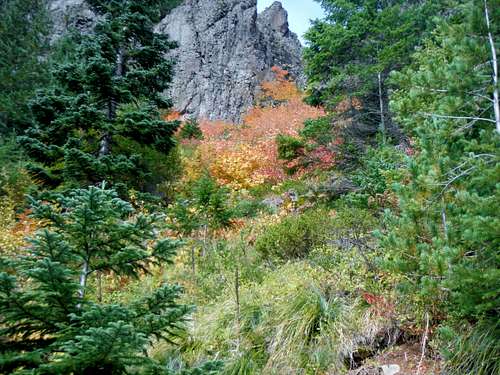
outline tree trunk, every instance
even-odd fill
[[[488,36],[492,57],[492,64],[493,72],[492,77],[494,90],[493,95],[493,104],[495,116],[496,129],[499,134],[500,132],[500,107],[499,100],[498,75],[498,64],[496,50],[494,41],[491,29],[487,0],[484,0],[485,12],[485,16],[488,32]]]
[[[235,272],[235,287],[236,309],[236,317],[237,327],[238,347],[239,347],[240,340],[241,324],[241,319],[240,314],[241,316],[240,301],[240,286],[239,265],[239,261],[237,261]]]
[[[195,266],[196,268],[195,261],[195,247],[193,246],[191,246],[191,266],[193,275],[197,274],[196,273],[196,271]]]
[[[97,298],[99,303],[103,302],[102,301],[102,272],[98,271],[97,274]]]
[[[384,110],[383,94],[382,81],[382,76],[380,72],[378,74],[378,80],[379,96],[380,116],[380,131],[382,135],[384,140],[385,140],[386,128]]]
[[[87,260],[85,260],[82,267],[79,284],[80,284],[80,289],[78,293],[80,300],[83,300],[85,296],[86,287],[88,274],[89,269],[89,265]],[[77,308],[81,308],[81,304],[78,304]]]
[[[100,143],[99,157],[107,156],[110,152],[111,135],[108,130],[103,136]],[[118,105],[116,96],[112,95],[109,100],[108,103],[107,118],[110,123],[114,122],[116,118],[117,108]],[[115,77],[122,77],[124,72],[124,49],[120,47],[117,53],[116,60]]]

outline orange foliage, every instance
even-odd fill
[[[205,121],[201,122],[201,128],[204,134],[204,138],[199,147],[202,162],[208,163],[209,170],[219,183],[224,184],[236,190],[250,188],[266,182],[276,183],[281,181],[285,178],[282,162],[278,160],[276,138],[278,134],[296,135],[306,119],[319,117],[325,114],[321,109],[311,107],[303,103],[299,96],[278,107],[252,108],[244,118],[243,125],[230,125]]]
[[[266,98],[270,98],[277,101],[285,101],[299,97],[301,95],[299,90],[297,86],[289,77],[289,72],[280,68],[281,67],[273,66],[272,70],[275,76],[274,80],[265,82],[261,84],[261,90],[262,92],[258,100],[265,100]]]
[[[339,102],[335,108],[335,112],[339,113],[343,113],[347,112],[352,109],[356,110],[360,110],[364,107],[360,99],[355,97],[351,97],[343,100],[340,103]]]
[[[235,190],[248,189],[267,182],[274,183],[282,181],[285,177],[282,163],[278,158],[277,152],[276,135],[281,134],[296,136],[302,127],[305,120],[319,117],[324,115],[324,111],[319,108],[311,107],[303,102],[302,95],[295,84],[288,79],[288,72],[276,67],[272,69],[276,76],[276,81],[262,83],[262,90],[266,97],[280,102],[279,106],[265,107],[258,106],[249,110],[244,117],[241,125],[230,124],[220,121],[200,120],[200,127],[205,138],[197,143],[197,153],[184,163],[187,175],[196,176],[202,168],[206,167],[214,178],[219,182]]]
[[[163,119],[168,122],[178,120],[180,120],[181,116],[181,113],[177,111],[172,111],[163,116]]]

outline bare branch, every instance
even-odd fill
[[[493,96],[496,128],[497,132],[500,133],[500,107],[499,100],[498,77],[498,66],[496,50],[491,29],[487,0],[484,0],[485,13],[485,17],[488,31],[488,37],[491,50],[492,58],[492,64],[493,72],[492,76],[494,89]]]
[[[482,121],[490,122],[491,123],[495,123],[495,121],[487,118],[476,117],[460,116],[455,116],[443,115],[428,113],[422,113],[422,112],[418,114],[428,117],[438,118],[447,119],[469,120]]]

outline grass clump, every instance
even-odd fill
[[[226,364],[222,374],[258,374],[341,373],[349,367],[349,360],[359,347],[371,344],[385,327],[388,319],[383,319],[372,311],[354,290],[347,292],[338,288],[339,276],[313,265],[307,259],[283,265],[274,270],[266,269],[260,283],[242,283],[238,307],[233,287],[228,286],[217,300],[200,308],[195,315],[191,338],[182,345],[183,359],[190,364],[202,362],[207,358],[219,358]]]
[[[447,329],[443,329],[442,338],[444,342],[448,343],[444,351],[446,362],[446,374],[451,375],[485,375],[500,374],[500,322],[489,326],[484,323],[480,323],[463,334],[457,334],[453,330]]]

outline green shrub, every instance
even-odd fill
[[[19,207],[25,203],[25,196],[33,186],[33,182],[29,176],[25,169],[26,162],[23,154],[20,150],[20,147],[13,137],[11,138],[0,139],[0,198],[8,198],[15,207]]]
[[[284,259],[290,259],[306,257],[313,248],[325,244],[328,239],[328,228],[331,221],[327,211],[323,210],[314,210],[298,215],[291,215],[285,218],[278,223],[269,225],[261,235],[257,239],[255,245],[255,249],[265,257],[274,257]]]
[[[128,138],[118,136],[114,138],[116,144],[114,150],[135,159],[135,175],[129,175],[130,183],[128,186],[138,190],[160,196],[166,199],[172,198],[174,191],[174,187],[182,173],[182,165],[180,161],[180,151],[178,147],[174,147],[166,154],[158,151],[148,145],[144,145]]]
[[[262,269],[262,281],[250,283],[241,283],[239,316],[236,307],[233,287],[229,285],[215,301],[200,307],[195,316],[195,322],[190,340],[181,347],[187,363],[201,362],[216,355],[226,364],[222,374],[339,374],[345,373],[350,356],[360,348],[374,341],[376,336],[387,328],[387,319],[377,316],[368,310],[363,302],[353,294],[348,296],[337,288],[337,277],[329,271],[312,266],[307,260],[286,263],[274,270]]]
[[[245,218],[243,217],[251,218],[256,217],[260,212],[265,211],[269,211],[268,207],[260,201],[258,200],[238,199],[233,209],[233,213],[235,217],[240,218]]]
[[[304,122],[304,128],[300,132],[301,137],[307,140],[311,140],[315,142],[320,145],[326,145],[333,141],[334,137],[332,126],[332,120],[331,116],[327,116],[316,119],[311,119]]]
[[[378,147],[368,149],[362,160],[361,166],[352,174],[351,178],[355,184],[361,188],[362,192],[370,195],[381,194],[388,190],[393,182],[400,179],[402,173],[402,169],[405,165],[405,154],[391,145],[383,145]]]
[[[200,140],[203,139],[203,134],[201,129],[200,129],[198,121],[194,118],[189,118],[184,124],[181,129],[179,133],[180,138],[183,139],[196,139]]]
[[[278,150],[278,155],[279,159],[289,161],[293,160],[298,157],[301,156],[302,150],[305,146],[303,142],[299,139],[292,136],[286,135],[281,135],[281,134],[276,137],[276,139]]]

